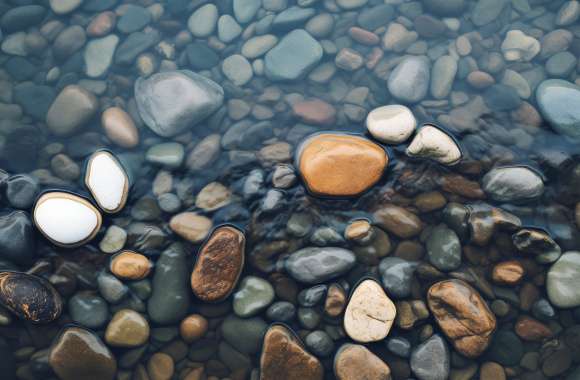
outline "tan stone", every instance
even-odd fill
[[[313,194],[324,196],[355,196],[364,192],[374,185],[381,178],[388,163],[388,157],[383,148],[369,140],[358,136],[335,134],[320,134],[309,138],[299,147],[298,167],[306,185]]]
[[[423,212],[429,212],[443,208],[446,205],[447,201],[443,195],[439,192],[435,191],[430,192],[422,193],[415,198],[414,203],[419,210]]]
[[[306,351],[301,343],[294,333],[287,328],[281,325],[273,325],[267,331],[264,338],[262,352],[260,359],[260,380],[322,380],[324,375],[322,366],[320,362],[317,358]]]
[[[201,315],[197,314],[192,314],[183,319],[180,325],[180,334],[183,340],[188,343],[191,343],[195,341],[204,336],[207,331],[208,327],[208,322],[206,318]]]
[[[353,220],[346,228],[345,231],[345,239],[357,242],[367,242],[371,240],[372,234],[372,226],[368,220],[365,219]]]
[[[112,30],[115,25],[116,19],[116,14],[111,11],[106,11],[99,14],[91,21],[87,27],[87,34],[92,37],[101,37],[107,35]]]
[[[122,309],[115,314],[107,326],[105,333],[105,340],[109,345],[117,347],[136,347],[144,344],[148,340],[150,332],[150,328],[146,319],[136,311],[128,309]]]
[[[223,226],[216,229],[212,234],[208,240],[199,251],[191,277],[191,286],[194,294],[200,299],[207,302],[215,302],[220,301],[228,297],[235,287],[243,269],[245,257],[245,237],[243,233],[235,228],[227,226]]]
[[[172,217],[169,223],[171,230],[183,238],[195,244],[202,242],[207,236],[212,227],[212,221],[206,217],[193,212],[183,212]]]
[[[131,280],[140,280],[148,276],[152,267],[150,260],[144,255],[131,251],[123,251],[112,258],[110,265],[110,269],[113,274],[119,278]]]
[[[445,334],[452,342],[456,350],[466,357],[473,358],[478,357],[487,349],[496,326],[496,321],[495,317],[479,293],[464,281],[452,279],[439,282],[431,286],[427,293],[428,305],[438,324]]]
[[[358,342],[365,343],[378,341],[384,339],[388,334],[392,326],[396,316],[396,309],[394,304],[386,294],[382,287],[377,281],[370,279],[366,279],[361,282],[353,291],[345,311],[344,320],[344,329],[349,337]]]
[[[212,182],[205,186],[198,194],[196,198],[196,207],[197,207],[206,211],[212,211],[222,207],[230,203],[231,192],[228,188],[221,184],[217,182]]]
[[[336,354],[334,362],[334,372],[338,380],[351,380],[355,379],[374,380],[391,380],[391,372],[389,366],[378,357],[365,347],[361,345],[349,344],[347,343],[340,347]]]
[[[331,284],[328,289],[326,297],[324,309],[326,314],[331,317],[338,317],[343,311],[346,305],[347,298],[344,289],[340,285],[336,284]]]
[[[506,285],[515,285],[519,283],[522,279],[525,273],[524,268],[520,262],[516,260],[511,260],[496,264],[492,271],[492,277],[493,281],[499,284]]]
[[[150,379],[151,380],[170,380],[174,373],[174,362],[172,358],[168,355],[164,353],[160,352],[153,354],[147,363],[147,373]]]
[[[506,380],[506,376],[505,372],[503,368],[500,364],[493,362],[486,362],[481,366],[480,373],[480,380]]]
[[[49,130],[56,135],[61,136],[69,136],[75,132],[92,118],[98,107],[98,101],[94,94],[83,88],[77,85],[67,85],[59,94],[55,99],[49,109],[46,116],[46,124]]]
[[[112,142],[121,147],[128,148],[133,148],[139,144],[139,134],[137,128],[130,115],[122,109],[118,107],[112,107],[104,111],[101,117],[101,124],[106,135]]]
[[[528,341],[539,342],[551,337],[554,335],[548,326],[536,320],[526,316],[521,316],[517,322],[514,329],[517,335],[524,340]]]
[[[423,224],[419,218],[413,213],[399,206],[389,204],[382,207],[373,214],[374,218],[378,226],[404,239],[418,235],[423,228]]]

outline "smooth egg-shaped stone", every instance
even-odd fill
[[[365,138],[352,135],[328,133],[311,136],[301,144],[298,150],[297,165],[307,188],[315,195],[343,197],[356,196],[366,191],[380,180],[388,163],[388,157],[384,149],[375,143]]]
[[[375,109],[370,112],[367,117],[366,122],[367,129],[374,138],[382,142],[392,144],[398,144],[407,140],[413,133],[417,125],[417,121],[409,108],[402,105],[387,105]]]
[[[84,244],[93,239],[100,229],[102,222],[102,217],[99,211],[90,202],[83,198],[73,194],[62,192],[49,192],[42,195],[37,201],[33,213],[33,219],[36,226],[42,234],[54,244],[63,247],[76,247]]]
[[[552,266],[548,272],[546,286],[549,299],[552,304],[560,308],[570,308],[580,306],[580,252],[571,251],[563,254]]]
[[[5,308],[9,310],[20,318],[35,323],[48,323],[53,321],[59,317],[62,311],[63,305],[62,298],[55,288],[46,279],[25,273],[15,272],[0,272],[0,302]]]
[[[462,157],[462,153],[459,147],[453,138],[440,129],[432,125],[427,124],[420,129],[411,142],[406,151],[407,155],[414,157],[428,158],[445,165],[453,165],[458,163]]]
[[[120,211],[125,205],[127,200],[129,185],[129,179],[123,167],[114,155],[107,151],[97,151],[88,159],[85,177],[85,184],[93,197],[101,209],[107,213],[114,213]]]

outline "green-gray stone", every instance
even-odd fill
[[[440,270],[445,271],[450,271],[458,268],[461,264],[461,246],[458,238],[455,232],[443,224],[441,224],[433,228],[426,242],[427,251],[430,263]]]
[[[543,81],[538,87],[536,93],[536,98],[542,115],[552,126],[557,132],[568,137],[576,140],[580,140],[580,87],[574,84],[564,80],[554,79]]]
[[[580,293],[578,290],[580,286],[580,252],[565,252],[552,266],[548,272],[546,286],[549,299],[551,303],[560,308],[567,308],[580,306]]]
[[[243,279],[240,284],[239,289],[234,295],[233,304],[233,308],[236,315],[244,318],[256,315],[270,305],[274,299],[274,290],[271,284],[267,281],[261,278],[252,276],[248,276]]]
[[[264,320],[258,317],[256,317],[245,319],[239,318],[233,315],[229,315],[222,324],[221,329],[224,339],[237,350],[242,353],[252,355],[257,353],[260,349],[263,337],[265,334],[268,326]]]

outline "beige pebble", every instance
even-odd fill
[[[133,148],[139,144],[139,134],[137,128],[130,115],[119,107],[112,107],[103,112],[101,120],[102,126],[108,138],[117,145],[126,148]]]

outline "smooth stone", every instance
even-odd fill
[[[458,68],[457,60],[449,55],[445,55],[436,60],[432,68],[430,89],[432,97],[436,99],[444,99],[448,97],[452,88]]]
[[[429,88],[430,78],[430,63],[428,58],[424,56],[410,56],[401,61],[391,73],[388,80],[388,90],[397,99],[405,103],[416,103],[422,100],[426,97]]]
[[[305,338],[304,342],[306,346],[312,353],[318,357],[327,357],[331,355],[334,350],[334,344],[332,338],[325,331],[317,330],[308,334]]]
[[[88,77],[93,78],[98,78],[106,74],[112,64],[114,53],[119,42],[119,38],[115,35],[111,35],[98,39],[93,39],[88,42],[84,52],[85,72]]]
[[[62,312],[63,306],[63,302],[61,297],[57,290],[46,279],[33,275],[20,272],[0,272],[0,304],[19,318],[37,324],[44,324],[49,323],[59,318]]]
[[[496,20],[506,6],[508,2],[507,0],[478,0],[472,12],[472,21],[475,25],[479,27],[490,23]]]
[[[64,61],[70,57],[84,46],[86,41],[86,34],[84,28],[78,25],[72,25],[60,32],[53,43],[53,53],[55,58],[60,61]]]
[[[97,295],[90,292],[79,292],[68,300],[68,308],[71,319],[75,322],[87,328],[96,329],[104,325],[109,316],[109,309],[105,300]]]
[[[152,16],[148,9],[137,5],[131,4],[127,4],[124,12],[118,20],[116,25],[118,30],[123,33],[128,34],[141,30],[151,22]]]
[[[295,317],[296,313],[296,307],[292,303],[285,301],[280,301],[274,303],[267,308],[266,315],[268,319],[274,322],[290,322]]]
[[[428,238],[427,237],[426,245],[429,262],[440,270],[446,272],[458,269],[461,263],[462,248],[458,237],[455,232],[444,224],[440,224],[432,229]]]
[[[500,202],[508,202],[528,200],[536,198],[542,195],[544,191],[544,184],[542,178],[534,171],[525,167],[513,166],[515,167],[501,167],[490,170],[482,179],[482,187],[488,196],[494,200]]]
[[[87,160],[86,172],[84,180],[87,188],[101,209],[107,213],[116,213],[123,209],[127,200],[129,189],[129,179],[123,167],[116,157],[111,153],[107,151],[97,151]]]
[[[26,48],[25,41],[27,36],[26,32],[18,32],[8,35],[2,40],[0,40],[2,42],[1,47],[2,52],[9,55],[21,56],[24,57],[28,55],[28,52]]]
[[[50,7],[54,13],[58,15],[62,15],[70,13],[76,9],[82,4],[83,0],[49,0]]]
[[[74,247],[82,245],[93,239],[100,229],[102,221],[101,213],[89,202],[83,198],[69,193],[59,192],[50,192],[44,194],[37,201],[33,213],[33,219],[36,226],[45,237],[53,243],[62,247]]]
[[[232,16],[228,14],[220,16],[218,20],[217,27],[218,33],[218,37],[221,41],[225,43],[229,43],[233,41],[242,34],[242,28]]]
[[[115,57],[115,63],[119,65],[123,65],[127,66],[133,64],[139,55],[155,45],[160,41],[160,34],[155,30],[148,30],[145,32],[140,31],[132,33],[120,44],[116,50]]]
[[[121,282],[121,281],[111,274],[107,272],[101,272],[97,277],[97,284],[99,292],[104,299],[108,302],[112,304],[116,304],[123,300],[128,293],[130,289]]]
[[[373,31],[382,26],[384,26],[391,22],[395,17],[396,12],[394,6],[390,4],[380,4],[373,7],[363,9],[358,13],[357,20],[358,25],[367,30]]]
[[[187,24],[188,28],[195,37],[202,38],[210,36],[214,32],[218,18],[219,14],[216,5],[210,3],[202,6],[195,11],[190,17]]]
[[[302,27],[306,21],[315,15],[316,13],[315,9],[311,8],[307,8],[294,6],[292,6],[276,15],[276,16],[272,21],[271,30],[277,32],[282,32],[291,30]]]
[[[274,325],[269,328],[264,337],[263,347],[260,359],[260,379],[264,380],[278,378],[299,379],[322,380],[324,376],[324,370],[322,365],[318,359],[313,355],[306,351],[302,344],[296,336],[294,332],[281,325]]]
[[[249,39],[242,45],[241,52],[243,56],[249,59],[254,59],[262,56],[274,47],[278,43],[278,39],[275,35],[267,34],[253,37]]]
[[[45,120],[48,111],[56,96],[55,90],[49,86],[39,86],[28,82],[24,82],[14,87],[13,94],[14,102],[22,107],[25,113],[37,120]]]
[[[527,99],[531,97],[532,93],[530,86],[528,82],[522,75],[517,72],[512,70],[506,69],[503,76],[501,83],[514,88],[518,94],[522,99]]]
[[[305,25],[305,30],[309,33],[316,38],[323,38],[328,36],[332,32],[334,25],[334,20],[333,16],[327,13],[320,13],[311,18]]]
[[[97,111],[98,104],[98,100],[93,94],[79,86],[75,85],[69,85],[62,90],[54,100],[47,113],[46,118],[46,125],[51,132],[58,136],[67,136],[76,132],[90,120]]]
[[[577,60],[576,56],[571,53],[567,51],[558,53],[549,58],[545,66],[547,74],[551,77],[564,78],[568,77],[575,68],[577,64]]]
[[[558,133],[574,140],[580,139],[580,86],[567,81],[556,79],[551,79],[542,82],[538,87],[536,91],[536,97],[540,111],[542,115]]]
[[[348,336],[356,342],[365,343],[380,341],[387,336],[394,322],[396,315],[396,309],[394,304],[386,294],[382,287],[377,281],[370,279],[366,279],[359,283],[353,290],[345,310],[343,325]]]
[[[546,288],[549,299],[552,304],[560,308],[568,308],[580,306],[580,295],[577,290],[580,277],[580,253],[573,251],[564,253],[549,269],[547,275]]]
[[[245,235],[239,230],[235,228],[227,226],[223,226],[214,230],[212,234],[201,248],[198,254],[194,268],[191,274],[191,287],[196,297],[205,302],[218,302],[223,300],[228,297],[235,288],[244,266],[245,258]]]
[[[252,355],[257,354],[261,347],[264,335],[269,327],[260,317],[245,318],[243,319],[231,314],[226,317],[221,325],[221,333],[225,341],[227,342],[240,352],[245,354]]]
[[[194,126],[216,111],[223,103],[224,93],[222,88],[216,83],[205,77],[187,70],[162,72],[155,74],[146,79],[140,77],[135,83],[135,96],[140,115],[147,126],[161,137],[170,137],[182,132]]]
[[[439,326],[450,340],[457,351],[466,357],[473,358],[480,356],[488,347],[496,327],[496,320],[494,315],[478,292],[465,282],[460,280],[445,280],[431,286],[427,295],[428,305]]]
[[[449,378],[450,369],[450,354],[447,345],[442,337],[437,334],[435,334],[427,340],[416,347],[411,354],[410,365],[412,371],[419,380],[440,380]]]
[[[512,235],[512,240],[513,244],[517,250],[525,254],[533,255],[536,261],[543,264],[555,262],[561,255],[562,251],[559,245],[551,238],[549,234],[541,230],[529,228],[522,228],[516,233]]]
[[[122,309],[115,313],[108,325],[105,332],[105,341],[110,345],[116,347],[122,347],[127,348],[140,346],[149,340],[150,330],[148,322],[143,316],[134,310],[126,309]]]
[[[322,248],[316,247],[308,247],[299,250],[291,254],[285,261],[285,270],[296,280],[308,284],[314,284],[323,282],[346,273],[355,265],[356,259],[353,252],[344,248],[332,247],[326,247]]]
[[[169,169],[176,169],[180,167],[183,162],[185,155],[185,151],[182,144],[174,142],[166,142],[151,146],[147,151],[145,157],[146,161],[158,165],[160,165]]]
[[[184,212],[174,216],[170,219],[169,226],[172,231],[183,238],[195,244],[201,243],[208,235],[213,225],[211,219],[193,212]]]
[[[407,155],[413,157],[428,158],[444,165],[453,165],[458,163],[462,158],[462,153],[459,147],[453,138],[442,130],[432,125],[426,124],[417,133],[406,150]]]
[[[411,351],[411,344],[406,338],[400,337],[394,337],[388,339],[386,343],[387,349],[392,353],[400,357],[405,358],[409,358]]]
[[[310,288],[305,289],[301,291],[298,295],[298,302],[300,306],[307,307],[312,307],[317,305],[321,303],[324,296],[325,296],[328,287],[322,284],[320,285],[316,285]]]
[[[262,1],[260,0],[233,0],[233,9],[234,15],[238,22],[244,24],[252,21],[260,8]]]
[[[303,142],[298,149],[297,165],[307,187],[314,195],[346,197],[359,195],[367,190],[379,181],[388,163],[388,157],[383,148],[369,140],[357,136],[325,133],[312,136]],[[365,167],[364,171],[359,169]]]
[[[208,322],[206,318],[201,315],[197,314],[191,314],[181,321],[180,326],[180,335],[184,341],[190,344],[199,339],[203,337],[206,333],[208,329]]]
[[[487,89],[484,94],[484,99],[485,103],[491,110],[496,111],[506,111],[515,109],[519,107],[522,102],[517,91],[513,87],[507,86],[503,84],[494,84]]]
[[[387,231],[392,233],[401,238],[405,239],[410,238],[419,234],[423,228],[423,223],[415,214],[402,207],[390,204],[387,204],[382,207],[373,214],[373,218],[378,226]]]
[[[147,306],[148,314],[152,322],[163,325],[174,324],[183,319],[187,314],[190,303],[190,290],[187,284],[187,278],[189,274],[188,263],[188,254],[180,243],[174,243],[165,249],[161,254],[155,266],[152,284],[153,291],[148,301]]]
[[[35,231],[30,216],[27,212],[18,210],[14,211],[6,211],[0,214],[0,257],[11,262],[18,263],[28,263],[36,256],[35,241]]]
[[[139,133],[134,121],[128,113],[119,107],[110,107],[102,113],[101,122],[102,127],[105,133],[110,140],[117,145],[124,148],[135,148],[139,143]]]
[[[422,2],[427,11],[435,15],[448,17],[459,16],[462,14],[465,8],[465,0],[423,0]]]
[[[343,9],[348,10],[359,8],[367,4],[368,0],[337,0],[336,2],[338,6],[339,6]]]
[[[115,357],[108,348],[97,335],[88,330],[78,327],[66,327],[59,335],[51,346],[48,358],[48,362],[53,371],[63,380],[76,380],[80,379],[93,380],[114,380],[117,370],[117,363]]]
[[[333,364],[334,374],[338,380],[349,380],[357,378],[371,380],[391,380],[391,371],[388,365],[372,352],[362,345],[346,343],[341,346],[336,352]]]
[[[238,54],[234,54],[226,58],[222,61],[222,71],[225,76],[237,86],[242,86],[248,83],[252,79],[253,75],[253,70],[251,65],[248,61],[244,56]]]
[[[322,47],[309,33],[302,29],[296,29],[284,36],[279,43],[268,52],[265,57],[265,73],[268,78],[273,81],[294,81],[302,78],[310,72],[320,61],[323,55],[323,51]]]
[[[381,275],[382,283],[389,295],[396,298],[406,298],[410,296],[413,277],[418,263],[407,261],[397,257],[387,257],[382,259],[378,268]]]
[[[253,316],[259,313],[270,305],[275,298],[274,289],[271,284],[267,281],[258,277],[251,276],[247,276],[240,282],[240,286],[233,296],[233,307],[234,313],[240,317],[244,318]]]
[[[152,265],[148,258],[141,254],[131,251],[123,251],[113,257],[110,263],[110,271],[118,278],[129,280],[141,280],[147,277],[151,271]]]
[[[580,17],[580,2],[573,0],[575,1],[567,1],[563,3],[558,12],[556,16],[555,24],[558,26],[566,26],[574,24]]]
[[[117,18],[116,14],[110,11],[106,11],[99,14],[93,18],[87,27],[87,35],[91,37],[103,37],[109,34],[113,29],[115,25]]]
[[[22,174],[20,175],[13,175],[3,181],[5,199],[11,207],[19,209],[30,209],[34,202],[40,189],[37,179],[28,175]]]
[[[489,351],[488,355],[490,359],[506,367],[515,366],[519,364],[521,359],[524,354],[524,348],[523,344],[517,335],[510,330],[501,330],[496,333]]]
[[[32,26],[40,24],[46,14],[46,8],[39,5],[24,5],[20,6],[17,6],[10,8],[4,13],[0,19],[0,26],[5,33],[11,33],[27,29]]]
[[[539,53],[541,48],[539,40],[525,34],[519,30],[510,30],[507,34],[501,46],[502,53],[507,61],[520,61],[529,62]]]
[[[335,123],[336,119],[336,111],[333,106],[319,99],[299,101],[293,104],[292,107],[293,114],[303,122],[310,125],[331,125]]]
[[[373,109],[367,116],[366,121],[366,127],[370,134],[376,139],[382,142],[390,144],[398,144],[407,140],[414,132],[417,125],[417,121],[409,108],[402,105],[388,105]]]

